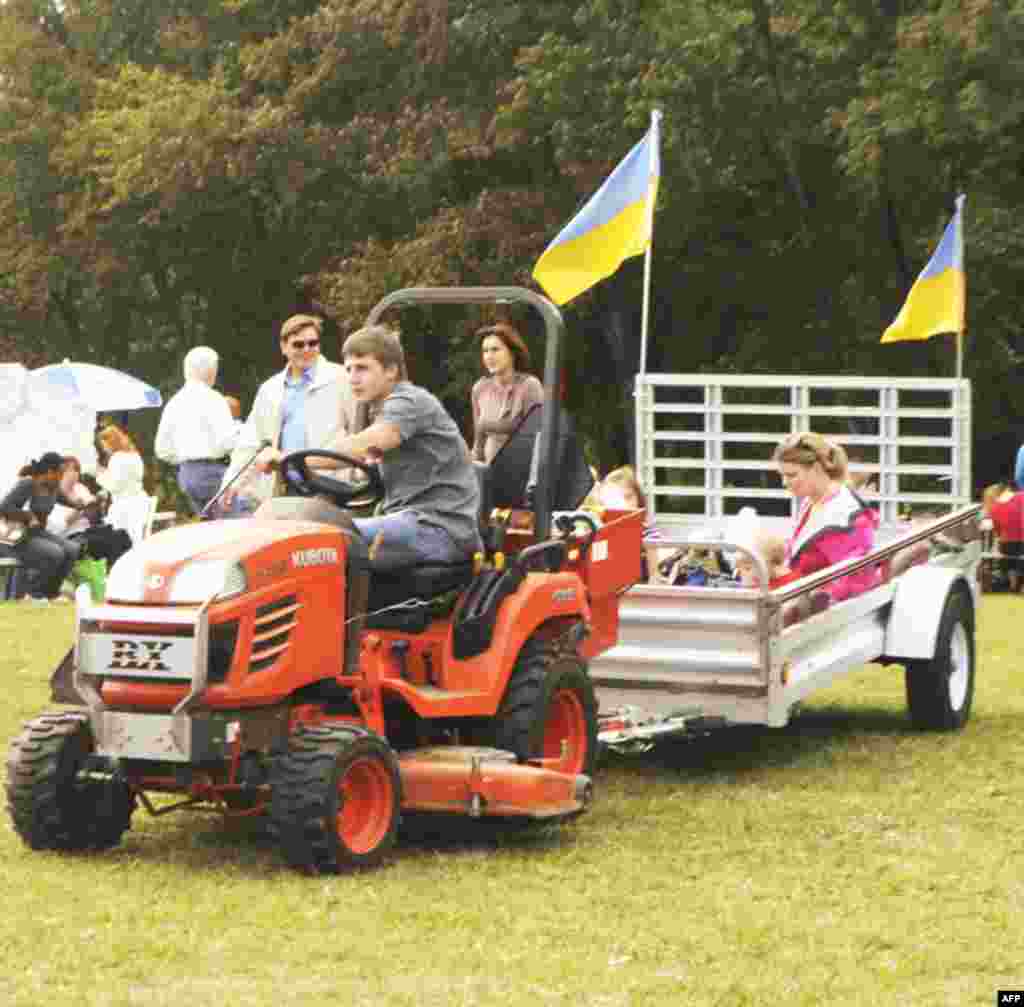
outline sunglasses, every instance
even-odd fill
[[[319,337],[314,339],[292,341],[289,345],[291,349],[299,350],[312,349],[319,347],[320,343]]]

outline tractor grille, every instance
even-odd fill
[[[209,631],[208,654],[208,683],[214,684],[224,682],[231,667],[236,647],[239,628],[238,620],[232,620],[227,622],[211,626]]]
[[[297,613],[301,606],[295,596],[288,596],[262,606],[257,610],[254,620],[253,640],[250,664],[250,671],[255,672],[263,670],[275,663],[290,646],[292,631],[297,624]]]

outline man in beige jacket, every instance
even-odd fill
[[[319,352],[323,321],[316,316],[301,314],[288,318],[280,329],[280,348],[287,367],[263,383],[258,391],[248,418],[242,428],[222,483],[226,487],[256,453],[256,461],[221,497],[221,506],[236,513],[254,510],[262,501],[287,489],[277,485],[277,464],[281,457],[295,451],[330,447],[339,435],[354,431],[355,407],[343,367],[325,359]],[[236,494],[246,502],[234,507]]]

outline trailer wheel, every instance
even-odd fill
[[[312,873],[336,873],[344,868],[372,866],[381,860],[394,843],[400,815],[401,787],[397,757],[382,738],[356,725],[308,728],[298,731],[287,754],[278,759],[271,774],[272,790],[270,809],[271,826],[278,839],[283,856],[291,866]]]
[[[908,660],[905,664],[906,695],[911,720],[916,727],[927,730],[956,730],[962,728],[969,718],[973,699],[975,672],[975,647],[973,613],[969,600],[963,591],[957,589],[947,600],[940,619],[934,657],[929,660]]]
[[[15,830],[30,849],[99,850],[116,846],[127,829],[135,806],[135,798],[127,784],[87,765],[95,745],[87,715],[75,711],[43,715],[26,724],[22,732],[12,743],[8,754],[6,791],[9,811]]]
[[[513,752],[521,761],[542,758],[550,767],[566,773],[589,774],[593,772],[597,751],[597,703],[594,688],[584,663],[574,655],[556,655],[549,649],[534,641],[528,641],[521,651],[511,674],[505,694],[493,721],[483,730],[480,742]]]

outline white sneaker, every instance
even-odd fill
[[[49,599],[44,597],[31,597],[29,600],[31,604],[39,606],[48,606],[50,603]]]

